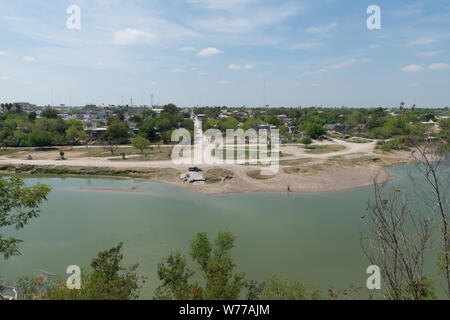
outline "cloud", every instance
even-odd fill
[[[26,56],[24,58],[23,56],[23,61],[30,62],[36,61],[35,60],[35,58],[34,57]]]
[[[185,52],[190,52],[195,51],[197,50],[193,47],[184,47],[180,48],[180,51]]]
[[[220,80],[219,83],[223,85],[229,84],[229,81],[227,80]]]
[[[7,51],[0,51],[0,56],[5,56],[9,54]]]
[[[219,11],[213,12],[209,11],[200,13],[187,19],[187,25],[200,32],[214,37],[213,39],[217,40],[217,34],[222,34],[233,35],[239,39],[246,39],[246,41],[267,41],[268,34],[263,32],[268,28],[278,24],[295,15],[299,12],[302,6],[298,3],[290,2],[286,4],[268,5],[243,6],[238,10],[232,10],[228,13]],[[249,33],[254,33],[253,37],[248,39]],[[223,0],[224,3],[229,0]],[[260,37],[255,37],[256,34]]]
[[[412,41],[408,43],[408,46],[419,46],[428,45],[434,43],[438,41],[438,39],[427,37],[423,37]]]
[[[141,43],[145,43],[149,41],[154,39],[156,37],[153,34],[136,29],[132,29],[126,28],[128,29],[121,30],[115,33],[114,38],[114,43],[120,45],[131,45]]]
[[[249,70],[254,68],[254,64],[250,64],[251,63],[242,65],[235,64],[231,64],[227,67],[232,70]]]
[[[419,72],[424,70],[424,69],[421,65],[413,64],[414,65],[409,65],[402,68],[401,70],[405,72]]]
[[[340,63],[336,64],[333,64],[327,67],[328,70],[337,70],[352,66],[357,62],[353,59]]]
[[[198,56],[205,57],[205,56],[209,56],[218,54],[222,54],[225,52],[221,50],[216,48],[204,48],[206,49],[202,49],[198,54]]]
[[[323,34],[327,33],[332,30],[336,28],[339,25],[335,22],[332,23],[328,25],[319,26],[315,26],[307,28],[306,32],[310,34]]]
[[[314,71],[307,71],[303,73],[306,75],[319,74],[326,73],[333,70],[338,70],[350,67],[356,64],[357,61],[355,59],[352,59],[339,63],[329,65],[321,69]]]
[[[431,64],[428,68],[430,70],[445,70],[450,69],[450,65],[445,63],[435,63]]]
[[[417,55],[420,57],[433,57],[438,55],[443,52],[441,51],[427,51],[423,52]]]
[[[0,76],[0,80],[3,81],[9,80],[11,78],[8,76]]]
[[[296,44],[290,47],[289,49],[292,50],[304,50],[313,48],[322,47],[324,46],[324,44],[320,42],[310,42],[306,43],[302,43]]]

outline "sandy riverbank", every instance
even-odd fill
[[[280,168],[278,173],[269,177],[262,177],[257,173],[262,167],[254,165],[222,165],[218,166],[208,165],[201,166],[205,173],[212,169],[222,168],[233,174],[225,179],[217,179],[214,184],[209,181],[204,185],[193,185],[182,182],[179,177],[181,173],[187,171],[188,165],[176,165],[169,160],[159,161],[133,161],[132,157],[126,161],[113,161],[118,159],[76,157],[75,153],[69,153],[65,161],[55,160],[57,154],[33,152],[32,156],[33,160],[26,160],[27,153],[19,153],[12,156],[0,156],[0,173],[9,174],[27,174],[61,176],[87,176],[144,179],[167,184],[177,187],[183,188],[206,194],[240,193],[257,192],[287,192],[288,188],[293,192],[322,192],[341,191],[359,187],[371,185],[375,178],[379,181],[385,181],[396,177],[387,171],[386,167],[409,162],[409,153],[401,152],[382,154],[374,151],[375,143],[361,144],[339,142],[334,144],[321,144],[326,145],[340,146],[338,151],[322,154],[310,153],[299,145],[293,145],[283,146],[281,151],[286,155],[280,159]],[[126,192],[134,192],[132,189]]]

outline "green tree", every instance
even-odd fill
[[[35,121],[37,116],[36,112],[30,112],[30,114],[29,112],[27,116],[28,120],[29,120],[33,122]]]
[[[158,264],[158,278],[163,282],[155,291],[154,299],[159,300],[200,300],[202,296],[202,290],[197,282],[190,283],[190,280],[195,273],[188,268],[187,265],[186,258],[179,253],[173,253],[164,261]]]
[[[83,129],[80,130],[77,126],[74,125],[69,127],[66,132],[66,136],[67,140],[70,144],[74,144],[78,143],[83,140],[86,139],[86,135]]]
[[[316,122],[308,125],[306,130],[306,134],[312,138],[312,139],[316,139],[325,134],[326,132],[322,125]]]
[[[205,233],[199,233],[191,244],[190,256],[198,265],[204,278],[205,284],[203,288],[196,282],[190,283],[189,280],[195,273],[186,268],[186,259],[178,253],[170,255],[166,260],[158,265],[158,275],[163,284],[155,291],[155,299],[195,299],[218,300],[237,300],[246,287],[246,283],[244,279],[244,274],[234,274],[233,270],[237,267],[230,255],[230,251],[234,246],[235,236],[230,232],[220,232],[212,244]]]
[[[55,109],[54,109],[49,108],[41,112],[41,117],[49,119],[57,119],[58,117],[59,112]]]
[[[144,150],[148,149],[150,145],[150,141],[143,137],[139,136],[136,137],[131,139],[132,146],[137,149],[143,154],[144,152]]]
[[[280,279],[273,275],[269,280],[265,282],[265,285],[260,298],[263,300],[317,300],[322,299],[320,295],[319,289],[315,289],[310,292],[306,286],[298,280],[294,280]]]
[[[150,141],[155,141],[157,137],[155,127],[155,120],[153,119],[148,119],[139,125],[139,134]]]
[[[107,129],[105,133],[106,139],[109,140],[117,141],[117,143],[126,143],[128,139],[128,131],[129,129],[127,124],[117,119],[112,119],[110,122],[108,119],[108,125]]]
[[[166,105],[163,107],[163,111],[164,113],[168,113],[172,115],[174,115],[178,113],[178,109],[175,104],[169,103],[171,104]]]
[[[308,145],[312,144],[313,141],[312,140],[309,136],[307,136],[303,138],[300,142],[305,145],[305,149]]]
[[[40,213],[39,207],[42,202],[47,199],[47,195],[51,190],[49,186],[39,184],[29,187],[25,186],[24,181],[20,178],[15,176],[7,179],[0,177],[0,253],[5,259],[15,255],[21,255],[17,245],[22,241],[13,237],[5,238],[2,233],[2,228],[13,226],[18,230],[23,228],[29,221],[30,219],[38,217]]]
[[[108,250],[100,252],[91,264],[92,271],[83,270],[81,280],[81,290],[71,290],[67,288],[66,281],[47,282],[42,278],[29,278],[27,277],[20,279],[17,287],[19,294],[19,298],[27,300],[130,300],[137,299],[143,283],[145,283],[145,278],[137,275],[138,264],[126,267],[123,264],[122,242],[118,246]]]

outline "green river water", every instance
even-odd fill
[[[190,242],[198,232],[207,232],[210,237],[215,237],[218,231],[229,230],[236,234],[237,239],[233,254],[238,266],[238,270],[246,273],[249,279],[264,280],[274,274],[284,278],[297,279],[325,290],[330,286],[346,288],[351,284],[364,287],[367,278],[366,269],[369,265],[360,248],[360,235],[367,223],[361,220],[372,192],[371,187],[342,192],[293,195],[281,194],[240,194],[207,196],[157,183],[126,180],[67,178],[26,178],[27,185],[39,182],[51,185],[53,189],[48,200],[42,207],[41,217],[33,220],[22,230],[13,234],[23,240],[22,255],[5,261],[0,258],[0,276],[12,282],[20,276],[31,275],[42,270],[64,277],[67,266],[75,264],[86,268],[99,251],[110,248],[124,241],[124,253],[128,264],[140,262],[139,272],[149,278],[142,294],[142,298],[150,298],[158,283],[156,274],[157,264],[174,249],[187,255]],[[85,190],[91,188],[114,188],[129,189],[136,186],[138,193]],[[405,177],[408,166],[391,169],[398,174]],[[408,187],[408,179],[400,178],[391,183]],[[435,273],[434,264],[428,267]]]

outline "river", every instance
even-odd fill
[[[246,273],[249,279],[264,280],[274,274],[284,278],[297,279],[326,291],[331,286],[345,288],[352,284],[363,287],[368,276],[365,272],[369,264],[362,252],[359,239],[366,226],[365,221],[361,220],[372,192],[371,186],[344,192],[305,194],[243,194],[207,196],[157,183],[125,180],[73,178],[26,178],[27,185],[39,182],[51,185],[53,189],[47,202],[43,204],[41,217],[33,220],[14,236],[24,240],[21,247],[22,255],[5,261],[0,258],[0,275],[5,279],[11,280],[24,275],[32,275],[42,270],[64,277],[67,266],[72,265],[87,266],[100,250],[108,249],[123,241],[127,264],[140,263],[139,272],[149,278],[141,298],[151,298],[153,291],[158,284],[156,272],[158,263],[172,251],[177,250],[187,255],[190,242],[198,232],[206,232],[213,238],[220,230],[231,230],[237,237],[236,245],[232,252],[238,266],[238,270]],[[96,188],[128,189],[136,188],[136,193],[113,191],[95,191]],[[406,177],[409,166],[391,169],[395,173]],[[409,185],[408,179],[402,178],[391,183],[404,187]],[[435,265],[429,265],[428,269],[435,275]]]

